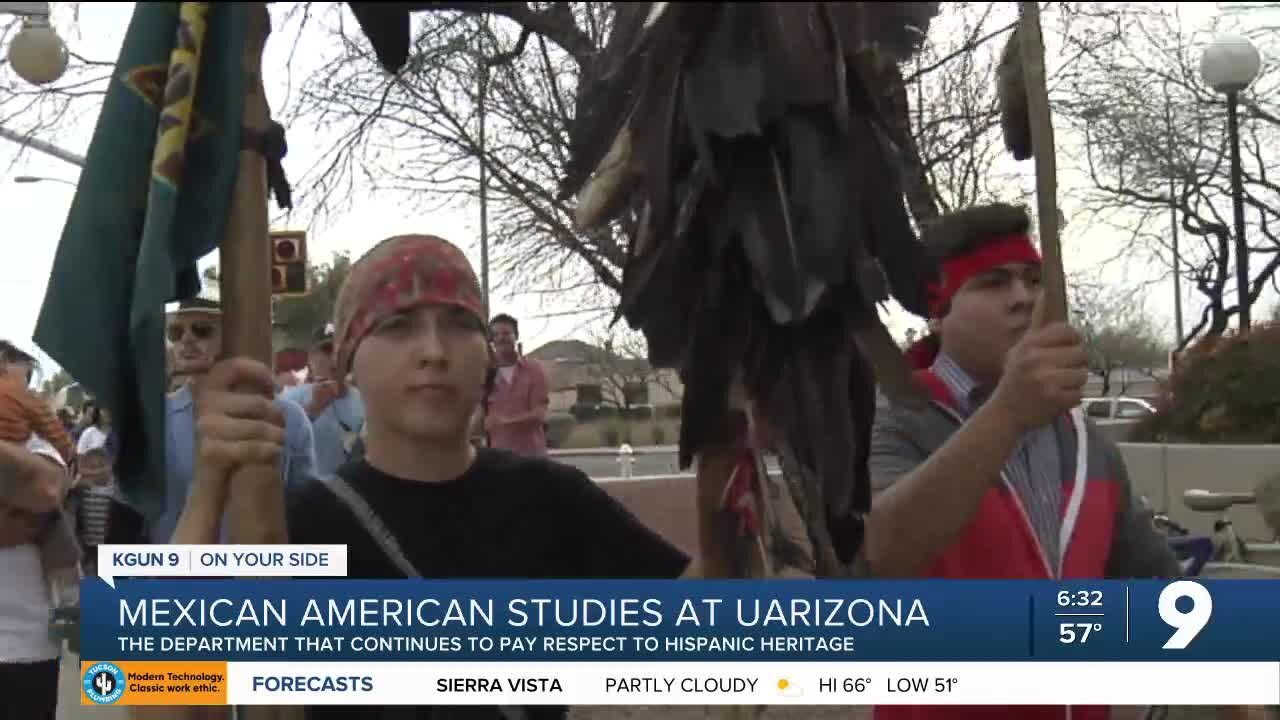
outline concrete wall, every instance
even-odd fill
[[[696,506],[696,488],[693,475],[676,475],[672,476],[628,479],[613,478],[601,481],[602,487],[632,511],[644,523],[691,556],[697,555],[699,549]]]
[[[1154,508],[1168,513],[1173,519],[1197,534],[1210,532],[1215,515],[1191,512],[1182,502],[1182,493],[1191,488],[1222,492],[1252,492],[1266,474],[1280,472],[1280,446],[1224,446],[1140,444],[1122,443],[1120,447],[1136,490],[1147,497]],[[690,474],[626,479],[600,479],[602,486],[627,506],[645,523],[689,554],[696,554],[698,547],[694,481]],[[1247,539],[1268,540],[1275,536],[1266,526],[1256,508],[1245,506],[1231,509],[1230,515],[1239,533]]]
[[[1165,511],[1176,521],[1195,533],[1210,533],[1215,515],[1189,511],[1182,500],[1183,493],[1190,489],[1201,489],[1216,492],[1252,492],[1266,476],[1280,472],[1280,446],[1236,445],[1149,444],[1121,443],[1120,448],[1134,486],[1145,495],[1156,509]],[[1256,508],[1251,506],[1233,508],[1229,513],[1238,533],[1247,539],[1270,540],[1276,533],[1267,528]]]

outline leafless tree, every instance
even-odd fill
[[[1012,4],[980,2],[950,2],[932,28],[928,42],[904,71],[911,130],[905,158],[908,202],[917,221],[974,204],[994,200],[1032,203],[1032,194],[1018,186],[1019,175],[1031,167],[1018,168],[1006,152],[999,125],[995,73],[1018,17]],[[1050,89],[1059,87],[1079,57],[1108,44],[1113,38],[1105,33],[1081,38],[1074,29],[1082,12],[1089,14],[1087,3],[1055,3],[1045,18],[1045,32],[1074,39],[1066,51],[1045,59]]]
[[[579,79],[591,71],[610,36],[614,3],[435,3],[436,12],[414,14],[408,67],[393,78],[380,68],[348,9],[342,3],[278,3],[271,42],[288,48],[288,68],[273,75],[289,82],[288,103],[276,111],[295,137],[311,134],[324,150],[309,169],[285,160],[295,185],[298,214],[316,223],[349,210],[371,194],[393,194],[427,215],[442,206],[469,204],[478,196],[480,161],[487,170],[491,245],[495,275],[520,292],[558,298],[557,308],[609,305],[619,284],[628,227],[615,227],[600,236],[577,233],[570,220],[570,202],[556,197],[568,158],[568,133],[576,108]],[[898,127],[907,202],[917,220],[992,197],[1007,198],[1014,184],[998,161],[1003,151],[995,111],[994,66],[1016,18],[1013,3],[946,3],[919,58],[901,68],[884,68],[881,82],[889,118]],[[23,121],[32,129],[51,131],[75,108],[93,109],[92,95],[103,91],[111,63],[83,61],[52,91],[39,94],[39,101],[65,114],[48,114],[0,99],[0,111],[35,115]],[[1076,3],[1059,3],[1063,17]],[[1050,69],[1052,79],[1069,56]],[[484,107],[485,141],[479,131]]]
[[[1165,280],[1173,273],[1172,217],[1181,237],[1178,258],[1184,282],[1203,298],[1203,309],[1188,324],[1184,345],[1201,335],[1219,335],[1227,329],[1231,317],[1238,314],[1225,100],[1199,80],[1199,59],[1205,40],[1223,27],[1218,25],[1187,33],[1177,11],[1144,3],[1109,9],[1090,18],[1082,37],[1105,32],[1113,41],[1090,48],[1073,67],[1056,101],[1060,114],[1083,137],[1080,152],[1090,185],[1078,197],[1092,220],[1127,230],[1131,238],[1117,250],[1116,259],[1145,261]],[[1280,186],[1269,170],[1276,160],[1274,148],[1280,139],[1280,106],[1274,100],[1280,74],[1270,67],[1241,98],[1241,135],[1244,194],[1252,265],[1248,290],[1250,305],[1274,285],[1280,262],[1280,238],[1275,234],[1280,217]]]
[[[303,204],[321,213],[341,210],[349,201],[371,191],[398,191],[429,209],[439,202],[473,201],[479,190],[477,158],[482,157],[490,176],[491,239],[496,270],[512,285],[530,293],[575,291],[578,304],[605,305],[619,286],[628,227],[615,227],[603,236],[587,236],[573,230],[569,203],[555,197],[568,160],[568,129],[572,122],[578,83],[608,41],[613,14],[612,3],[539,4],[545,22],[534,25],[524,16],[503,12],[482,22],[486,8],[524,4],[440,4],[445,11],[416,16],[410,66],[395,79],[379,70],[353,23],[337,8],[310,29],[330,35],[332,54],[305,82],[292,104],[290,118],[332,135],[324,159],[301,180]],[[991,9],[991,3],[948,3],[919,61],[904,69],[887,68],[882,78],[887,110],[899,129],[908,202],[918,220],[991,196],[999,184],[992,164],[1001,151],[994,104],[994,63],[999,45],[1012,28],[1013,17]],[[485,90],[486,143],[480,143],[478,118],[482,86]]]
[[[637,404],[653,404],[653,399],[647,397],[650,388],[657,385],[678,401],[681,395],[679,381],[672,372],[653,368],[647,360],[647,348],[643,336],[635,332],[604,328],[599,328],[589,343],[588,357],[585,358],[589,373],[600,382],[604,401],[625,412]]]
[[[1166,365],[1170,348],[1162,340],[1145,308],[1141,286],[1111,286],[1077,275],[1070,284],[1070,307],[1073,323],[1083,335],[1088,354],[1090,372],[1101,380],[1103,397],[1110,394],[1115,371],[1121,369],[1151,376],[1154,369]],[[1126,390],[1124,383],[1129,375],[1126,371],[1122,376],[1121,394]]]
[[[79,25],[80,2],[55,3],[52,20],[69,47],[68,69],[58,81],[45,86],[34,86],[21,78],[11,69],[4,53],[0,53],[0,127],[13,133],[46,141],[53,141],[69,128],[84,123],[92,125],[100,108],[116,58],[90,58],[76,52],[76,40],[84,30]],[[0,48],[7,48],[22,25],[22,20],[11,16],[0,16]],[[30,150],[9,143],[10,152],[2,154],[11,158],[10,167],[21,161]]]
[[[579,303],[600,305],[595,288],[619,288],[623,251],[622,234],[588,237],[573,230],[570,204],[556,196],[567,158],[568,138],[579,72],[604,44],[613,13],[610,3],[440,3],[442,11],[415,15],[411,59],[399,76],[391,77],[378,66],[358,28],[341,7],[312,22],[309,32],[329,39],[330,57],[303,82],[288,112],[291,128],[310,127],[331,138],[320,161],[299,179],[302,205],[319,215],[344,211],[370,192],[395,192],[427,211],[476,199],[480,189],[478,175],[480,158],[488,171],[489,231],[496,274],[515,287],[558,292],[572,291]],[[480,138],[480,114],[483,107],[485,138]]]
[[[909,144],[914,146],[905,158],[908,177],[908,194],[915,219],[922,220],[994,197],[1009,178],[997,175],[997,161],[1005,152],[999,131],[995,89],[995,73],[999,51],[1014,26],[1013,18],[1001,14],[997,3],[948,3],[923,49],[904,70],[910,117]],[[928,193],[918,198],[912,193]]]

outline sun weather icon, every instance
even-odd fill
[[[777,690],[785,697],[799,697],[803,696],[803,690],[794,684],[787,678],[780,678],[777,683]]]
[[[86,696],[93,702],[97,704],[113,704],[119,700],[125,689],[125,675],[121,669],[113,663],[103,662],[92,665],[85,673],[83,679],[83,688]]]

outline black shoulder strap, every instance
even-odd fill
[[[421,574],[408,559],[395,537],[364,498],[342,478],[336,474],[321,478],[321,483],[332,492],[337,499],[348,508],[356,519],[365,529],[391,562],[408,578],[422,578]]]
[[[392,563],[409,578],[422,578],[421,574],[406,556],[397,540],[366,500],[348,483],[338,475],[333,475],[321,478],[322,484],[331,491],[340,502],[348,508]],[[502,706],[497,709],[503,720],[528,720],[528,714],[524,708],[513,706]],[[419,716],[408,712],[411,708],[394,708],[384,708],[383,720],[402,717],[399,713],[403,712],[405,718]],[[476,708],[464,708],[463,713],[475,713]],[[448,709],[442,717],[449,717],[448,713],[455,709]]]

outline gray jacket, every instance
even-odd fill
[[[1059,442],[1064,499],[1062,577],[1145,578],[1178,576],[1182,571],[1164,536],[1153,527],[1151,513],[1135,494],[1118,448],[1077,410],[1053,424]],[[978,512],[954,545],[935,560],[927,575],[952,578],[1037,577],[1044,571],[1044,563],[1035,562],[1036,555],[1044,556],[1015,495],[1003,479],[993,483]],[[962,419],[948,406],[936,400],[918,412],[891,404],[879,407],[872,435],[870,469],[874,492],[880,492],[916,468],[962,426]],[[1083,428],[1084,448],[1077,443],[1077,427]],[[922,508],[921,522],[928,522],[928,511]]]

